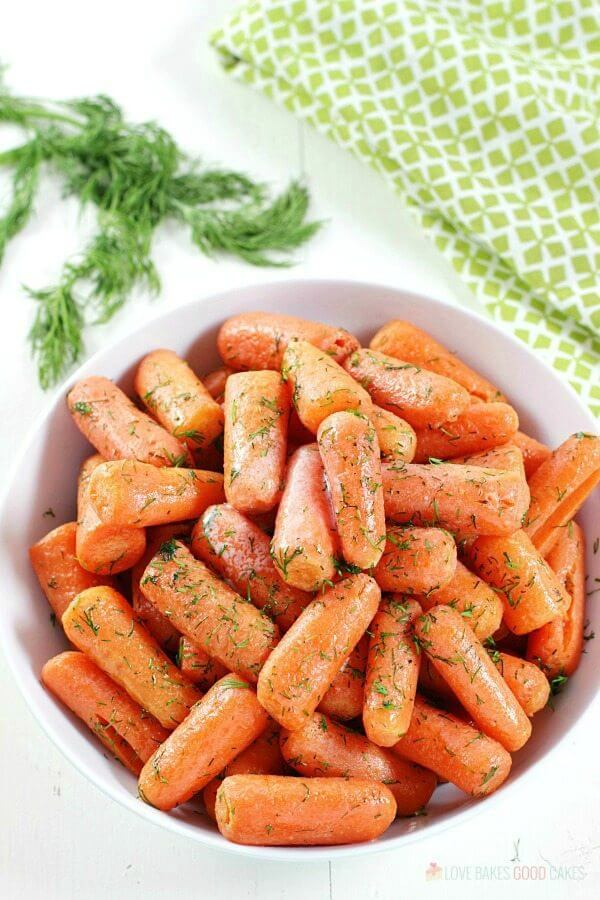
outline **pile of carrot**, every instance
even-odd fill
[[[405,321],[391,321],[364,347],[345,330],[278,314],[252,313],[225,321],[216,341],[224,366],[201,378],[171,350],[153,350],[138,364],[134,402],[105,377],[88,377],[71,388],[66,401],[74,423],[95,450],[82,466],[77,487],[77,520],[54,529],[29,550],[42,589],[73,648],[45,663],[42,683],[94,731],[104,748],[139,778],[139,798],[164,811],[199,796],[224,837],[237,843],[263,845],[341,844],[375,839],[399,816],[421,814],[439,783],[447,781],[476,798],[497,790],[532,731],[531,719],[579,665],[584,637],[585,605],[584,534],[573,517],[600,479],[600,438],[576,433],[553,451],[519,430],[518,416],[501,391],[427,334]]]

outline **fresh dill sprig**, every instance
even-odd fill
[[[9,241],[23,229],[32,215],[44,166],[61,179],[65,195],[76,196],[81,204],[97,207],[97,232],[78,256],[65,263],[57,284],[40,289],[25,289],[38,305],[30,336],[41,385],[46,388],[55,383],[83,353],[83,329],[87,323],[107,322],[121,307],[135,289],[143,288],[154,295],[160,291],[160,278],[151,257],[155,230],[167,221],[175,221],[187,229],[194,245],[205,255],[230,254],[257,266],[289,266],[289,253],[308,240],[318,229],[321,223],[307,221],[309,198],[306,187],[295,181],[280,195],[271,199],[265,186],[238,172],[218,169],[203,169],[183,152],[171,135],[155,123],[132,124],[124,119],[121,109],[108,97],[98,96],[59,103],[12,96],[4,86],[0,68],[0,121],[21,127],[26,133],[25,143],[0,154],[0,167],[10,172],[10,197],[0,220],[0,265]]]

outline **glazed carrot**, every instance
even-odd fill
[[[382,462],[382,470],[386,518],[397,523],[410,523],[420,526],[435,526],[467,534],[510,534],[519,528],[529,505],[529,491],[520,474],[515,472],[449,464],[426,465],[389,463]]]
[[[224,501],[223,476],[217,473],[197,469],[167,468],[157,468],[130,459],[104,463],[95,469],[90,479],[88,491],[90,500],[101,520],[109,524],[144,526],[157,526],[199,517],[209,505]]]
[[[62,618],[65,633],[75,646],[89,657],[137,702],[146,709],[166,728],[173,729],[187,714],[200,695],[194,686],[184,678],[161,650],[156,642],[135,619],[132,609],[122,595],[110,587],[98,587],[83,591],[69,605]]]
[[[203,790],[203,801],[205,809],[210,818],[215,819],[215,802],[218,789],[225,778],[237,774],[266,774],[277,775],[284,774],[285,764],[279,745],[279,727],[272,723],[255,741],[232,760]]]
[[[217,793],[215,810],[218,828],[226,839],[239,844],[274,846],[347,844],[371,840],[381,836],[396,816],[396,804],[392,794],[386,786],[366,779],[350,778],[303,778],[271,775],[250,775],[232,775],[224,780]]]
[[[299,341],[290,344],[285,352],[282,363],[282,376],[289,384],[292,394],[293,405],[303,425],[315,435],[323,420],[333,413],[348,410],[358,410],[369,416],[372,409],[372,404],[368,393],[330,356],[305,341]]]
[[[203,690],[208,690],[217,681],[229,672],[227,668],[211,657],[201,648],[197,646],[187,637],[181,637],[177,654],[177,664],[189,681],[198,686]]]
[[[521,530],[511,535],[502,537],[479,537],[470,550],[471,564],[477,574],[493,587],[500,591],[504,607],[504,622],[511,631],[519,635],[529,633],[565,613],[569,606],[570,598],[549,566],[536,549],[525,532]]]
[[[391,461],[397,461],[412,462],[416,451],[416,435],[414,429],[404,420],[390,411],[374,405],[370,417],[377,434],[382,458]]]
[[[284,352],[291,341],[304,341],[310,343],[339,363],[359,345],[357,339],[343,329],[282,314],[255,312],[235,316],[227,320],[221,328],[217,340],[218,350],[225,363],[237,370],[280,369]]]
[[[139,397],[164,428],[192,449],[207,446],[223,432],[223,411],[211,396],[204,384],[195,374],[187,363],[171,350],[162,349],[153,351],[143,358],[136,372],[134,387]]]
[[[220,404],[224,402],[224,395],[226,382],[229,375],[233,373],[233,369],[227,366],[221,366],[204,376],[202,379],[204,386],[214,400]]]
[[[477,402],[459,414],[454,420],[435,423],[416,429],[417,444],[415,456],[415,462],[426,462],[429,458],[448,459],[469,454],[479,454],[512,440],[517,431],[519,423],[517,414],[511,406],[502,402],[486,403]]]
[[[382,590],[403,593],[426,593],[437,590],[447,584],[453,577],[457,563],[457,551],[454,539],[448,532],[440,528],[423,528],[408,526],[389,526],[387,532],[385,550],[373,574]]]
[[[143,555],[146,547],[146,534],[143,528],[110,524],[101,521],[89,497],[89,485],[92,474],[105,460],[97,453],[83,462],[78,478],[76,551],[78,560],[85,569],[100,574],[113,575],[131,568],[138,562]]]
[[[554,619],[529,635],[527,650],[527,658],[537,663],[551,680],[561,676],[571,677],[580,663],[583,645],[585,621],[585,543],[583,531],[577,523],[573,522],[561,532],[557,541],[547,557],[548,562],[571,599],[571,603],[565,615]]]
[[[491,655],[492,661],[496,666],[511,691],[527,716],[531,717],[546,706],[550,695],[550,684],[545,676],[536,665],[518,657],[499,651],[494,651]]]
[[[342,554],[346,562],[364,569],[374,567],[381,558],[385,544],[385,521],[379,445],[376,432],[370,420],[362,414],[343,411],[328,416],[319,427],[317,435],[319,450],[327,478],[335,516]]]
[[[225,415],[224,451],[225,494],[230,504],[244,513],[257,514],[274,508],[281,498],[286,458],[287,430],[290,404],[288,391],[279,374],[271,371],[235,373],[227,379],[224,405]]]
[[[212,568],[242,596],[250,600],[260,609],[274,620],[283,631],[289,628],[311,599],[309,595],[282,581],[270,554],[270,543],[268,535],[256,524],[227,503],[209,507],[194,527],[191,548],[194,555]]]
[[[531,500],[525,530],[542,554],[546,555],[552,547],[560,532],[568,523],[600,480],[600,437],[580,432],[570,437],[553,452],[550,458],[537,469],[529,481]]]
[[[436,708],[417,695],[412,719],[407,733],[393,748],[394,752],[433,771],[444,780],[448,780],[467,793],[476,796],[487,795],[496,790],[507,779],[512,763],[511,757],[501,744],[487,736],[451,713]]]
[[[462,705],[485,734],[497,740],[509,751],[515,751],[524,745],[531,735],[531,724],[505,682],[501,677],[486,651],[460,613],[448,606],[437,606],[415,623],[415,633],[420,647],[450,686]]]
[[[347,721],[357,718],[361,715],[363,706],[365,673],[369,643],[369,638],[366,633],[360,640],[337,674],[318,707],[318,710],[335,719]]]
[[[511,442],[522,451],[526,477],[529,479],[540,466],[544,462],[551,456],[551,452],[550,448],[528,435],[518,430],[511,438]]]
[[[526,476],[523,455],[520,449],[513,442],[508,442],[491,449],[478,453],[456,457],[448,461],[454,464],[458,464],[467,465],[518,472],[525,480]]]
[[[503,613],[503,604],[498,594],[484,581],[465,567],[462,563],[458,562],[452,579],[440,588],[429,592],[416,598],[426,612],[440,604],[454,608],[466,619],[476,635],[482,641],[496,632],[500,625]]]
[[[258,680],[258,699],[276,721],[289,730],[300,728],[317,707],[376,612],[380,599],[380,591],[375,581],[366,575],[360,574],[348,577],[315,598],[282,638],[265,663]]]
[[[148,566],[141,582],[141,588],[146,596],[163,614],[167,615],[174,626],[200,648],[223,665],[247,679],[255,682],[261,668],[277,640],[278,632],[277,626],[254,606],[243,599],[209,570],[201,561],[195,559],[184,545],[176,541],[170,541],[163,545]]]
[[[41,679],[45,686],[51,691],[88,726],[109,752],[135,774],[139,774],[143,764],[168,737],[169,732],[133,700],[90,659],[80,652],[67,651],[49,660],[42,669]]]
[[[77,526],[75,522],[68,522],[54,529],[29,548],[30,561],[43,591],[57,619],[61,619],[63,613],[75,596],[88,588],[113,584],[113,579],[108,576],[97,575],[82,568],[77,559],[76,552],[76,532]]]
[[[418,603],[412,599],[402,603],[389,597],[382,602],[369,628],[370,640],[364,694],[363,722],[366,735],[374,743],[383,747],[392,747],[407,730],[412,715],[420,664],[420,655],[413,639],[413,628],[422,611]]]
[[[315,590],[334,579],[341,552],[331,501],[326,486],[323,465],[317,444],[312,443],[298,448],[288,462],[285,487],[277,514],[271,547],[273,561],[282,580],[288,584],[305,591]]]
[[[146,763],[139,777],[139,796],[147,803],[159,809],[169,810],[189,799],[208,784],[231,760],[250,745],[268,726],[269,718],[258,702],[254,690],[236,675],[227,675],[218,681],[191,710],[189,714]]]
[[[380,329],[372,339],[370,345],[372,349],[409,362],[451,379],[464,387],[470,394],[488,402],[505,399],[500,390],[486,379],[463,362],[453,353],[447,349],[430,335],[409,322],[393,319]]]
[[[437,780],[434,774],[418,766],[408,763],[373,743],[366,737],[335,722],[320,713],[314,713],[300,731],[292,732],[281,730],[281,749],[286,762],[301,775],[311,777],[359,777],[386,784],[392,793],[397,805],[397,814],[401,816],[412,815],[427,804],[437,784]]]
[[[140,411],[122,391],[107,378],[93,376],[80,381],[72,388],[67,397],[68,408],[76,425],[87,439],[106,460],[133,459],[156,466],[182,465],[189,457],[183,444],[144,412]]]

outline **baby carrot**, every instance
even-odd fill
[[[465,567],[462,563],[458,562],[453,577],[444,586],[417,597],[425,612],[440,604],[454,608],[466,619],[476,635],[481,641],[495,633],[500,626],[503,613],[503,604],[498,594],[484,581]]]
[[[580,432],[570,437],[553,452],[550,458],[537,469],[529,481],[531,500],[525,530],[541,553],[545,556],[552,547],[560,532],[568,523],[600,480],[600,437]]]
[[[153,351],[143,358],[137,370],[135,378],[135,390],[143,402],[164,428],[192,449],[208,446],[223,431],[223,411],[211,396],[205,386],[186,362],[171,350],[161,349]]]
[[[255,312],[234,316],[227,320],[221,328],[217,340],[218,351],[225,363],[237,370],[280,369],[284,353],[290,342],[303,341],[311,344],[339,363],[359,345],[357,339],[343,329],[287,315],[262,312]]]
[[[194,686],[185,679],[142,626],[136,621],[131,607],[119,593],[110,587],[98,587],[83,591],[73,600],[62,617],[65,633],[75,646],[89,657],[137,702],[151,713],[165,728],[173,729],[187,714],[200,695]]]
[[[97,453],[83,462],[78,478],[76,551],[78,560],[84,568],[96,573],[110,575],[116,574],[131,568],[141,559],[146,547],[146,534],[143,528],[110,524],[101,521],[89,497],[89,485],[92,474],[105,460]]]
[[[139,796],[147,803],[159,809],[168,810],[186,801],[203,788],[236,756],[250,745],[268,726],[270,719],[260,705],[251,686],[236,675],[226,675],[216,683],[192,709],[189,714],[146,763],[139,777]]]
[[[113,579],[108,576],[99,575],[82,568],[77,559],[76,552],[76,532],[77,526],[75,522],[68,522],[54,529],[29,548],[30,561],[43,591],[57,619],[61,619],[62,615],[75,596],[88,588],[104,585],[113,585]]]
[[[139,410],[127,396],[111,381],[103,377],[91,376],[77,383],[68,394],[67,401],[69,410],[77,427],[105,460],[124,459],[134,459],[156,466],[183,465],[189,458],[184,445],[147,414]]]
[[[385,544],[385,521],[379,445],[375,429],[368,418],[361,413],[342,411],[328,416],[319,426],[317,440],[331,496],[343,558],[347,563],[366,569],[375,566],[381,558]]]
[[[527,634],[566,612],[569,606],[570,598],[549,566],[533,545],[526,533],[521,529],[510,535],[499,537],[486,536],[478,538],[469,551],[472,566],[477,574],[494,588],[499,590],[504,606],[504,622],[514,634]]]
[[[387,787],[367,779],[349,778],[305,778],[271,775],[240,775],[227,777],[218,789],[215,809],[218,828],[225,838],[237,844],[276,846],[348,844],[372,840],[378,837],[389,827],[396,814],[396,805],[393,795]]]
[[[544,462],[551,456],[551,449],[530,436],[518,430],[511,438],[511,442],[522,451],[526,477],[529,479],[540,466]]]
[[[415,634],[422,649],[442,676],[446,680],[461,703],[484,733],[498,741],[508,750],[515,751],[524,745],[531,735],[531,724],[484,648],[460,613],[447,606],[437,606],[415,623]]]
[[[135,774],[139,774],[143,764],[168,737],[169,732],[141,707],[90,659],[81,652],[67,651],[49,660],[44,666],[41,673],[42,683],[88,726],[109,752]]]
[[[453,464],[460,464],[467,465],[518,472],[525,480],[526,476],[523,455],[520,449],[513,442],[509,442],[482,452],[456,457],[449,461]]]
[[[465,409],[453,420],[429,424],[424,427],[416,429],[417,444],[415,456],[415,462],[426,462],[429,458],[448,459],[468,454],[478,454],[512,440],[518,428],[519,422],[517,414],[511,406],[502,402],[486,403],[477,402]]]
[[[203,790],[203,801],[205,809],[210,818],[215,819],[215,804],[217,791],[224,779],[232,775],[243,774],[261,774],[280,775],[285,773],[285,763],[279,745],[279,727],[272,723],[253,743],[234,758]]]
[[[457,551],[454,539],[448,532],[440,528],[423,528],[407,526],[389,526],[387,532],[385,550],[373,574],[377,582],[382,590],[403,593],[426,593],[437,590],[449,582],[453,576],[457,566]]]
[[[515,656],[495,650],[490,656],[509,688],[528,717],[531,717],[546,706],[550,695],[550,685],[546,677],[535,664]]]
[[[254,606],[243,599],[209,570],[203,563],[195,559],[184,545],[176,541],[169,541],[163,545],[148,566],[141,582],[142,591],[159,610],[168,617],[175,627],[201,649],[231,670],[254,683],[262,666],[277,641],[278,627]]]
[[[412,462],[416,451],[416,435],[414,429],[404,420],[390,411],[374,405],[370,417],[377,434],[382,458],[391,461],[397,461]]]
[[[99,465],[93,472],[88,487],[90,500],[102,522],[118,525],[155,526],[199,517],[209,505],[224,501],[223,476],[217,473],[195,469],[171,468],[159,468],[131,460],[120,460]]]
[[[318,710],[335,719],[347,721],[357,718],[361,715],[363,707],[365,674],[369,643],[369,638],[366,633],[360,640],[337,674],[318,707]]]
[[[226,667],[208,655],[204,650],[197,646],[188,637],[181,637],[177,654],[177,664],[189,681],[199,686],[202,690],[206,691],[217,681],[229,672]]]
[[[409,363],[369,349],[360,349],[351,354],[344,363],[345,368],[369,393],[374,403],[405,419],[414,428],[420,428],[454,419],[469,406],[471,399],[467,391],[455,382]]]
[[[331,500],[326,487],[324,469],[317,444],[312,443],[298,448],[289,460],[284,491],[277,513],[271,548],[272,558],[281,579],[289,585],[304,591],[312,591],[333,580],[341,553]]]
[[[389,597],[382,602],[370,626],[370,641],[364,693],[363,723],[366,735],[374,743],[383,747],[392,747],[407,730],[412,715],[420,664],[420,655],[413,639],[413,626],[423,611],[415,600],[408,600],[403,604]]]
[[[292,732],[282,730],[281,735],[281,749],[287,763],[301,775],[311,777],[357,777],[383,783],[391,790],[397,805],[397,814],[401,816],[411,815],[426,806],[437,784],[437,779],[433,773],[406,761],[371,742],[368,738],[333,721],[320,713],[314,713],[300,730]]]
[[[274,719],[287,729],[294,730],[301,727],[318,706],[337,674],[359,640],[376,612],[380,599],[380,591],[375,581],[365,574],[357,574],[344,579],[315,598],[286,633],[266,661],[258,680],[258,699]]]
[[[315,435],[323,420],[333,413],[348,410],[358,410],[368,416],[372,409],[372,404],[368,393],[332,358],[325,352],[304,341],[290,343],[285,352],[282,363],[282,376],[289,384],[292,394],[292,403],[303,425]]]
[[[583,645],[585,621],[585,543],[583,531],[576,522],[572,522],[567,528],[562,530],[557,541],[547,557],[547,561],[571,599],[570,607],[565,614],[554,619],[529,635],[527,650],[527,658],[537,663],[550,679],[570,677],[576,670],[580,662]]]
[[[476,796],[488,795],[497,789],[508,777],[512,762],[510,754],[497,742],[450,713],[436,708],[417,695],[412,718],[408,731],[393,748],[394,752],[435,772],[440,778],[449,781],[467,793]]]
[[[226,382],[229,376],[234,370],[227,366],[221,366],[204,376],[202,379],[204,386],[213,399],[218,403],[222,404],[224,400],[224,395]]]
[[[208,508],[194,527],[191,548],[194,555],[212,568],[242,596],[247,598],[274,620],[283,631],[289,628],[311,599],[309,595],[282,581],[278,575],[276,565],[271,558],[269,537],[259,526],[228,504],[222,504]]]
[[[520,527],[529,503],[529,491],[521,475],[513,471],[493,470],[475,466],[465,466],[446,463],[426,465],[390,463],[382,462],[382,472],[386,518],[397,523],[409,523],[420,526],[435,526],[467,534],[510,534]]]
[[[481,375],[472,369],[430,335],[408,321],[392,320],[380,329],[372,339],[370,345],[372,349],[409,362],[451,379],[464,387],[470,394],[487,402],[505,399],[500,390]]]
[[[268,511],[277,505],[281,497],[286,458],[287,430],[289,415],[289,393],[279,374],[271,371],[236,373],[228,378],[225,393],[224,407],[225,413],[224,455],[225,491],[228,502],[243,513],[256,514]]]

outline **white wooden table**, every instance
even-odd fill
[[[0,895],[7,898],[198,898],[331,898],[480,897],[593,897],[600,891],[600,811],[598,807],[599,717],[585,719],[551,759],[531,774],[516,809],[512,800],[433,840],[427,839],[402,851],[328,865],[255,864],[211,851],[151,826],[112,803],[82,778],[49,742],[28,711],[4,663],[0,657],[1,772]],[[60,97],[104,92],[121,101],[131,119],[156,118],[175,134],[184,147],[208,161],[239,167],[281,187],[290,176],[306,174],[314,199],[314,214],[331,222],[301,254],[289,277],[322,276],[377,280],[456,303],[474,304],[456,275],[429,244],[376,175],[262,97],[236,84],[221,71],[206,39],[234,0],[197,0],[85,3],[63,0],[46,3],[22,0],[4,8],[0,28],[0,60],[11,65],[8,77],[16,92]],[[26,341],[34,305],[22,295],[21,283],[42,286],[55,278],[62,260],[81,245],[82,228],[75,203],[60,203],[53,187],[40,202],[36,219],[10,248],[0,275],[2,326],[0,333],[0,382],[2,386],[0,466],[5,471],[21,438],[48,401],[37,385]],[[280,271],[256,270],[235,261],[209,262],[194,251],[183,236],[167,231],[157,241],[155,255],[165,284],[161,298],[150,304],[140,297],[128,305],[112,323],[87,335],[89,353],[167,308],[223,288],[282,277]],[[546,866],[545,882],[527,879],[531,866]],[[432,862],[441,868],[441,879],[429,880],[425,873]]]

